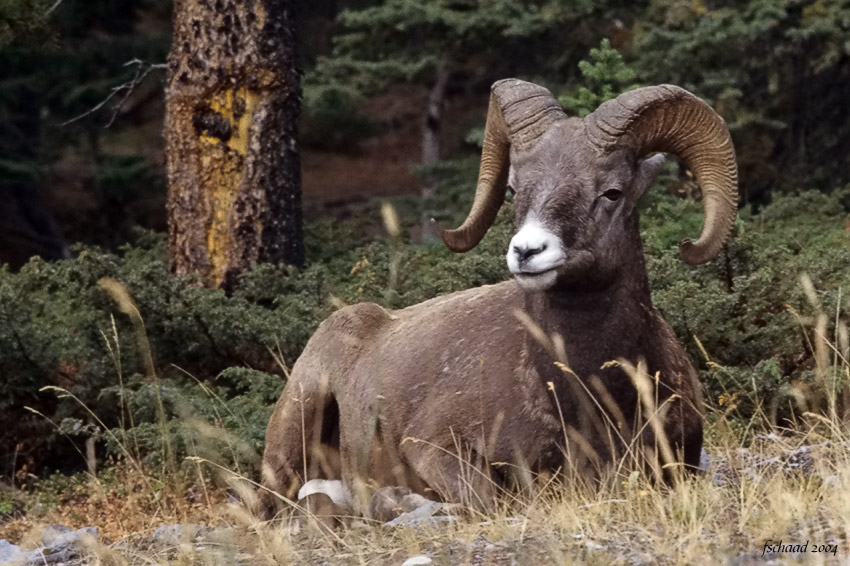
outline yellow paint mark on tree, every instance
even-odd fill
[[[242,155],[246,155],[249,138],[249,131],[253,115],[259,100],[258,94],[243,87],[236,90],[228,89],[215,95],[209,102],[210,108],[231,125],[231,135],[225,144],[231,149]],[[210,135],[201,135],[201,141],[210,144],[219,144],[222,140]]]
[[[231,248],[229,218],[234,203],[245,180],[245,163],[249,142],[250,127],[259,99],[258,94],[245,88],[221,90],[208,101],[210,108],[222,119],[230,123],[231,135],[226,142],[206,134],[200,136],[201,161],[203,165],[202,190],[211,209],[211,216],[207,236],[207,255],[210,262],[210,272],[207,276],[207,281],[216,286],[222,283]]]
[[[228,143],[231,148],[243,155],[247,153],[251,121],[259,99],[258,95],[251,91],[244,89],[240,89],[244,91],[242,95],[244,102],[244,111],[237,121],[237,125]]]
[[[228,217],[243,180],[244,157],[228,150],[222,144],[213,146],[209,145],[205,146],[205,153],[211,158],[209,167],[205,170],[201,189],[205,195],[210,211],[210,216],[207,235],[207,254],[210,264],[206,278],[209,284],[217,286],[222,283],[230,249],[230,239]]]
[[[257,25],[258,29],[262,30],[265,24],[266,15],[264,5],[260,2],[256,2],[256,9]]]

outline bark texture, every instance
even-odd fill
[[[427,113],[423,124],[421,156],[424,166],[440,159],[441,147],[442,115],[449,80],[451,76],[451,62],[446,58],[439,65],[434,83],[431,88],[428,100]],[[424,200],[434,196],[435,188],[432,181],[425,181],[421,188],[420,194]],[[428,234],[430,229],[430,215],[428,211],[423,209],[421,219],[422,235]]]
[[[239,275],[251,269],[259,262],[303,264],[300,161],[296,143],[296,129],[300,108],[300,87],[295,48],[294,0],[176,0],[174,7],[174,39],[169,57],[165,129],[167,153],[170,268],[175,274],[199,273],[207,286],[231,288]]]

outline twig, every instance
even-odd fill
[[[627,503],[628,501],[624,499],[609,499],[598,502],[580,505],[576,508],[583,510],[605,504],[623,503]]]
[[[44,15],[45,17],[50,16],[50,15],[55,9],[59,7],[63,1],[64,0],[56,0],[56,2],[46,11]]]
[[[80,120],[98,111],[105,106],[114,98],[123,92],[123,96],[120,99],[112,108],[112,114],[110,119],[104,127],[108,128],[113,124],[129,97],[152,71],[167,68],[167,64],[163,63],[159,64],[152,64],[146,63],[138,58],[134,58],[123,65],[125,67],[135,66],[136,68],[134,77],[129,81],[112,88],[110,93],[106,98],[90,109],[83,113],[61,124],[63,127]],[[55,4],[58,5],[61,0]]]

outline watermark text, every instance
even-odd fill
[[[785,543],[781,540],[777,541],[771,540],[767,540],[764,544],[762,555],[763,556],[767,553],[793,553],[800,554],[808,552],[811,553],[829,553],[835,556],[837,555],[838,545],[828,543],[824,544],[810,543],[807,539],[805,543]]]

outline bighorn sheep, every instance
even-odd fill
[[[733,146],[723,120],[706,104],[682,88],[666,85],[636,89],[607,102],[583,119],[568,117],[547,89],[511,78],[493,84],[475,199],[468,217],[457,230],[436,229],[446,246],[457,253],[473,249],[486,234],[505,198],[508,181],[514,191],[517,231],[510,243],[506,262],[515,279],[439,297],[395,312],[367,302],[342,308],[322,323],[299,358],[268,425],[263,474],[265,487],[291,497],[302,482],[315,477],[341,478],[356,496],[356,485],[406,485],[423,494],[429,488],[445,499],[470,501],[504,478],[505,463],[521,463],[526,470],[593,469],[624,453],[635,436],[652,446],[663,433],[681,467],[698,467],[703,436],[700,393],[696,373],[670,327],[652,305],[635,204],[661,170],[663,156],[645,157],[652,152],[671,152],[688,163],[703,191],[705,222],[699,241],[684,240],[678,248],[683,261],[697,265],[714,259],[731,233],[737,205],[737,171]],[[614,360],[639,363],[654,380],[660,426],[639,428],[634,422],[641,409],[638,389],[621,365],[606,363]],[[338,457],[329,459],[320,446],[338,447]]]

